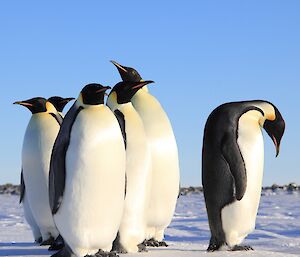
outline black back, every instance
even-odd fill
[[[236,102],[224,104],[216,108],[209,116],[205,125],[204,134],[202,154],[202,181],[210,228],[212,233],[211,244],[222,245],[225,241],[225,236],[222,228],[221,215],[222,208],[236,200],[242,200],[247,186],[247,176],[244,161],[237,143],[238,133],[238,123],[241,116],[248,111],[252,110],[256,110],[264,114],[262,110],[252,104],[259,102],[266,102],[258,100],[259,101]]]
[[[76,101],[66,115],[54,144],[51,157],[49,177],[49,196],[50,206],[53,214],[55,214],[58,210],[62,201],[64,191],[65,187],[65,178],[66,174],[65,167],[65,158],[68,147],[69,146],[71,130],[74,123],[78,114],[83,108],[81,107],[77,108]]]

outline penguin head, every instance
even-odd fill
[[[138,90],[147,85],[155,82],[150,80],[148,81],[144,81],[132,82],[126,81],[120,82],[114,86],[111,92],[110,91],[110,96],[111,98],[114,94],[116,95],[117,103],[120,104],[124,104],[130,102],[132,98]]]
[[[121,77],[123,81],[137,82],[142,81],[142,79],[140,75],[134,68],[123,66],[116,62],[115,61],[111,61],[117,68]]]
[[[91,105],[95,105],[104,104],[104,101],[105,91],[111,87],[107,86],[104,86],[100,84],[92,83],[87,85],[81,90],[81,91],[80,95],[82,99],[83,104]]]
[[[62,112],[66,104],[70,101],[76,99],[74,98],[63,98],[58,96],[54,96],[49,98],[48,97],[48,101],[53,104],[56,109],[58,112]]]
[[[275,115],[270,118],[268,118],[268,116],[263,125],[263,127],[271,138],[276,148],[276,158],[278,155],[280,150],[280,146],[281,140],[285,130],[285,122],[281,114],[277,108],[273,105],[272,105],[275,111]]]
[[[41,97],[37,97],[26,100],[14,102],[13,104],[18,104],[24,106],[30,110],[32,114],[40,113],[43,112],[47,112],[47,103],[49,104],[45,98]]]

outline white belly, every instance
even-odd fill
[[[51,153],[55,139],[59,130],[59,126],[56,120],[48,114],[44,113],[40,113],[38,114],[34,114],[31,119],[27,128],[24,139],[22,153],[22,163],[25,187],[26,187],[26,194],[32,214],[42,234],[43,240],[48,239],[51,235],[55,238],[59,234],[54,223],[49,204],[48,187],[48,180],[50,160]]]
[[[170,223],[174,213],[179,189],[179,164],[177,146],[176,142],[170,122],[166,114],[156,99],[148,93],[140,89],[132,99],[132,103],[142,118],[151,151],[152,165],[152,181],[150,201],[148,216],[148,221],[149,231],[153,231],[154,235],[158,233],[163,234],[163,231]]]
[[[136,111],[130,103],[125,105],[121,105],[118,109],[124,114],[127,141],[126,156],[126,169],[127,185],[124,211],[121,224],[119,230],[120,242],[127,252],[137,252],[138,248],[137,245],[141,243],[145,238],[147,219],[146,215],[148,211],[151,183],[151,155],[143,124],[141,119]]]
[[[250,116],[248,115],[243,115],[240,120],[238,134],[238,144],[244,160],[247,173],[247,185],[245,193],[243,197],[240,201],[236,201],[229,205],[223,208],[221,213],[223,229],[225,233],[226,241],[229,246],[233,246],[241,243],[246,236],[254,230],[255,226],[255,222],[259,204],[261,193],[263,172],[264,154],[264,149],[262,133],[257,121]]]
[[[31,210],[29,204],[26,193],[25,192],[22,203],[24,212],[24,216],[26,221],[29,225],[32,231],[33,235],[35,241],[37,241],[41,236],[40,230],[34,218]]]
[[[124,200],[125,180],[125,150],[122,136],[119,125],[112,112],[105,106],[95,106],[82,110],[77,117],[72,129],[70,143],[66,155],[66,179],[65,190],[61,206],[57,213],[54,217],[57,225],[63,237],[76,255],[81,256],[94,253],[101,249],[109,251],[111,247],[112,242],[116,236],[122,216]]]

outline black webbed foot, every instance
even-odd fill
[[[236,245],[229,250],[234,251],[249,251],[254,250],[251,246],[247,245]]]
[[[55,241],[53,237],[50,237],[50,238],[40,243],[41,246],[50,245],[52,245]]]
[[[64,241],[61,235],[59,235],[55,240],[53,244],[51,244],[51,245],[48,249],[49,251],[53,251],[62,249],[64,246]]]
[[[217,243],[210,243],[207,249],[207,252],[212,252],[217,251],[221,248],[223,244]]]
[[[167,243],[164,241],[160,241],[160,242],[154,239],[154,238],[150,238],[152,239],[146,240],[142,243],[146,246],[153,247],[162,247],[160,246],[168,247]]]
[[[146,248],[146,244],[145,246],[144,242],[138,245],[138,252],[148,252]]]
[[[84,257],[118,257],[120,256],[115,253],[117,252],[104,252],[103,250],[99,250],[95,255],[87,255]]]

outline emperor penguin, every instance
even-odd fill
[[[21,201],[24,205],[25,216],[32,228],[35,240],[40,241],[39,234],[41,234],[42,240],[41,246],[42,245],[52,244],[59,234],[54,222],[49,204],[48,185],[48,179],[49,173],[51,152],[62,121],[54,106],[44,98],[40,97],[36,97],[28,100],[16,102],[13,104],[18,104],[27,108],[31,111],[32,115],[26,130],[23,143],[22,156],[21,190]]]
[[[53,104],[57,111],[61,116],[62,117],[63,117],[63,113],[62,115],[63,110],[66,105],[66,104],[75,99],[76,98],[69,97],[71,98],[63,98],[59,96],[53,96],[49,98],[48,97],[48,101]]]
[[[144,250],[142,243],[146,238],[147,216],[151,185],[151,154],[142,120],[137,112],[134,108],[131,102],[132,98],[139,89],[148,84],[153,83],[153,81],[146,81],[142,82],[121,82],[115,85],[111,91],[108,98],[108,105],[118,118],[122,121],[124,133],[126,140],[126,190],[124,210],[122,219],[117,238],[114,242],[113,246],[113,250],[120,253],[134,253]]]
[[[209,116],[205,125],[202,154],[202,182],[211,235],[208,251],[214,251],[220,249],[223,245],[227,245],[232,250],[253,250],[251,246],[240,245],[246,236],[254,230],[256,217],[258,209],[261,193],[263,172],[264,154],[264,143],[261,128],[264,128],[273,141],[276,147],[276,156],[278,155],[280,143],[285,129],[285,123],[279,111],[272,103],[261,100],[247,101],[226,103],[216,108]]]
[[[174,213],[179,192],[180,175],[178,155],[177,145],[171,124],[165,112],[157,99],[148,92],[147,86],[138,90],[136,94],[132,97],[131,102],[143,121],[144,126],[151,152],[152,168],[152,176],[150,201],[147,221],[148,219],[147,237],[148,241],[144,243],[149,246],[167,246],[164,240],[164,231],[171,222]],[[117,67],[123,81],[127,81],[136,82],[143,81],[138,72],[133,68],[123,66],[114,61],[111,62]]]
[[[51,160],[49,182],[49,191],[50,203],[55,222],[67,246],[61,252],[53,256],[73,256],[82,257],[88,255],[103,256],[111,250],[113,241],[116,237],[121,221],[123,211],[125,190],[125,167],[126,163],[125,146],[119,123],[112,111],[104,103],[105,91],[110,88],[93,83],[85,86],[77,99],[65,117],[54,145]]]

